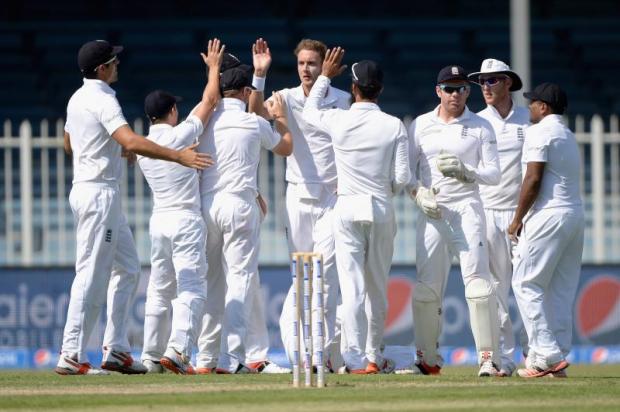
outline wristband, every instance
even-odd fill
[[[256,91],[261,92],[265,91],[264,90],[266,77],[258,77],[254,74],[252,80],[252,85]]]

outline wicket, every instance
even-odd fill
[[[323,354],[324,348],[324,311],[323,292],[324,288],[323,275],[323,259],[321,254],[313,253],[293,253],[291,260],[291,270],[293,289],[293,308],[294,318],[293,322],[294,340],[293,373],[293,387],[300,387],[300,367],[301,361],[300,338],[300,322],[303,322],[303,334],[305,350],[304,358],[305,378],[305,387],[312,387],[313,338],[312,307],[313,292],[316,292],[316,306],[317,314],[314,326],[317,333],[317,345],[319,349],[313,352],[316,361],[317,373],[316,387],[325,387],[324,358]],[[303,315],[300,309],[303,301]],[[302,297],[302,277],[303,279],[303,300]]]

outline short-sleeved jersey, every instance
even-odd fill
[[[238,99],[232,98],[224,98],[220,102],[207,124],[203,133],[199,139],[198,151],[208,153],[214,158],[215,165],[201,171],[200,184],[200,193],[203,195],[220,191],[231,193],[257,196],[257,170],[259,162],[261,147],[271,151],[280,141],[281,136],[273,131],[269,123],[264,119],[256,115],[245,112],[245,103]]]
[[[547,115],[538,123],[529,127],[526,131],[526,135],[523,150],[523,168],[524,174],[528,162],[544,162],[545,164],[541,187],[536,200],[532,207],[532,210],[557,207],[566,207],[581,206],[580,183],[581,165],[579,149],[574,134],[563,124],[561,115]]]
[[[512,109],[504,119],[493,106],[488,106],[477,114],[487,120],[493,128],[496,137],[501,175],[500,183],[496,186],[480,185],[480,194],[485,208],[503,210],[516,209],[522,180],[521,160],[525,131],[529,124],[529,111],[526,107],[517,106],[513,103]]]
[[[69,134],[73,156],[73,162],[74,174],[73,183],[90,182],[118,184],[122,174],[121,159],[122,147],[110,136],[120,127],[127,124],[113,89],[106,83],[100,80],[84,79],[84,85],[73,94],[68,103],[65,130]]]
[[[158,212],[180,210],[187,210],[200,213],[200,200],[198,182],[198,172],[194,169],[172,162],[150,158],[138,155],[138,163],[151,189],[153,196],[153,212]],[[202,121],[196,116],[190,115],[186,120],[174,127],[168,124],[157,124],[150,127],[148,139],[162,146],[176,150],[182,149],[194,143],[203,131]]]

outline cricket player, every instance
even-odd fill
[[[202,217],[197,173],[194,169],[140,156],[138,162],[153,193],[153,210],[149,227],[151,242],[151,271],[145,305],[144,339],[142,361],[150,372],[163,372],[162,366],[178,374],[195,374],[189,361],[201,324],[206,296],[206,227]],[[145,111],[152,124],[149,131],[148,139],[170,148],[182,147],[196,142],[219,99],[219,69],[223,55],[223,47],[218,39],[208,41],[207,55],[201,54],[209,70],[208,83],[204,90],[202,100],[186,120],[178,124],[177,97],[160,90],[150,93],[145,99]],[[172,331],[167,325],[172,305]]]
[[[471,89],[463,67],[458,66],[446,66],[439,72],[435,91],[441,103],[433,110],[416,118],[409,128],[411,169],[414,177],[408,189],[422,211],[417,221],[416,243],[417,275],[413,296],[414,331],[417,355],[413,369],[414,373],[439,374],[442,364],[438,351],[438,340],[441,333],[442,312],[441,307],[452,258],[458,255],[465,289],[465,295],[469,310],[472,331],[478,354],[479,376],[496,376],[501,363],[498,350],[499,330],[497,303],[489,269],[489,262],[484,213],[479,192],[479,184],[498,185],[501,176],[494,132],[489,122],[468,110],[466,103]]]
[[[278,92],[285,102],[287,119],[294,143],[293,153],[286,161],[286,229],[289,252],[312,252],[322,254],[324,267],[325,347],[325,363],[329,369],[333,352],[340,349],[333,345],[339,289],[335,260],[331,216],[336,200],[337,175],[331,136],[323,129],[306,121],[301,115],[309,93],[320,74],[327,47],[319,40],[303,39],[298,44],[294,52],[297,59],[297,70],[301,84],[294,88],[283,89]],[[253,57],[255,70],[253,82],[256,87],[250,98],[250,111],[270,119],[263,93],[265,80],[272,59],[267,44],[263,39],[258,39],[253,50]],[[292,293],[291,287],[284,302],[280,322],[280,333],[288,358],[292,361],[294,347]],[[350,108],[350,94],[329,85],[320,99],[320,109],[325,110],[333,108],[346,109]],[[315,304],[312,316],[317,316]],[[317,336],[318,332],[314,330],[313,335]],[[319,349],[317,345],[314,352]]]
[[[145,373],[146,367],[132,359],[127,334],[129,306],[137,288],[140,266],[133,238],[122,210],[119,183],[121,176],[121,154],[125,150],[131,158],[135,154],[176,162],[184,166],[201,169],[213,164],[209,156],[194,152],[195,144],[180,150],[165,148],[133,132],[124,117],[111,85],[118,80],[118,56],[123,46],[113,46],[103,39],[85,43],[78,52],[78,65],[84,77],[83,86],[74,93],[68,103],[64,138],[65,148],[73,157],[74,180],[69,199],[77,229],[76,276],[72,286],[60,357],[55,371],[62,375],[106,375],[110,370],[128,374]],[[103,340],[103,356],[102,369],[94,368],[88,361],[85,354],[86,346],[102,306],[106,301],[107,291],[107,322]]]
[[[522,178],[521,167],[521,156],[525,130],[529,124],[529,111],[524,107],[518,106],[512,101],[511,92],[520,90],[522,86],[521,78],[506,64],[499,60],[490,58],[483,60],[480,71],[467,75],[470,80],[480,85],[487,107],[477,114],[490,123],[496,136],[501,178],[499,185],[495,186],[481,184],[479,188],[486,219],[486,237],[489,250],[489,264],[498,303],[498,314],[500,325],[501,368],[497,376],[504,377],[511,377],[516,367],[514,360],[515,338],[509,312],[509,293],[511,288],[512,270],[512,243],[507,233],[508,226],[514,217]]]
[[[209,265],[207,276],[208,301],[214,295],[214,302],[208,302],[207,311],[203,320],[203,330],[198,343],[200,352],[197,357],[197,372],[210,374],[219,363],[220,369],[233,373],[246,373],[251,371],[245,364],[247,338],[251,313],[255,309],[254,300],[259,289],[258,256],[260,212],[257,200],[256,176],[261,147],[283,156],[289,156],[293,149],[292,137],[287,127],[284,104],[278,95],[270,106],[278,133],[274,132],[268,122],[255,114],[246,113],[246,107],[250,94],[252,82],[252,67],[245,65],[239,65],[221,72],[220,87],[223,97],[200,139],[200,147],[211,150],[215,154],[216,166],[203,173],[200,180],[203,216],[207,225],[207,258]],[[217,359],[209,351],[220,336],[213,324],[221,325],[222,351],[225,355]]]
[[[529,106],[532,125],[527,129],[523,150],[523,166],[525,173],[514,218],[507,231],[517,243],[512,283],[514,292],[528,338],[529,351],[525,368],[517,370],[520,377],[529,378],[545,376],[566,377],[565,370],[569,365],[566,359],[571,349],[573,304],[580,274],[584,237],[584,215],[580,192],[580,153],[574,134],[563,124],[562,116],[567,106],[567,95],[557,84],[543,83],[524,95],[530,102]]]
[[[405,126],[400,120],[381,111],[377,104],[378,98],[383,89],[383,72],[375,62],[366,60],[353,64],[351,71],[354,102],[349,110],[335,109],[321,110],[321,99],[327,93],[331,79],[345,70],[347,66],[341,66],[344,50],[339,47],[327,51],[322,67],[321,73],[312,88],[304,107],[304,119],[332,137],[338,176],[338,194],[333,213],[333,223],[337,266],[342,298],[342,327],[347,342],[342,352],[347,372],[357,374],[389,373],[394,370],[394,363],[382,357],[381,350],[387,306],[387,284],[393,253],[393,243],[396,232],[396,225],[392,199],[410,180],[408,153],[408,140]]]

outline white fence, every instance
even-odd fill
[[[23,121],[19,126],[19,134],[13,135],[11,121],[4,121],[4,134],[0,137],[1,185],[3,202],[0,207],[0,266],[41,266],[74,265],[75,239],[73,220],[67,199],[71,184],[72,173],[71,160],[63,152],[63,123],[61,119],[52,125],[45,120],[41,122],[38,135],[33,137],[31,122]],[[604,131],[604,124],[601,116],[594,116],[590,123],[590,132],[586,133],[584,117],[576,116],[575,128],[582,155],[582,188],[587,222],[584,261],[592,263],[620,263],[620,135],[617,115],[610,118],[608,131]],[[259,187],[269,204],[269,214],[262,227],[260,261],[264,264],[284,264],[288,261],[283,222],[285,184],[284,180],[285,160],[263,151],[259,171]],[[137,166],[124,169],[124,181],[121,185],[123,197],[123,208],[132,227],[141,260],[146,264],[149,258],[148,222],[151,210],[150,191]],[[415,223],[417,211],[410,199],[402,195],[395,199],[398,227],[395,249],[394,263],[413,263],[415,259]],[[136,120],[133,128],[140,134],[143,130],[142,120]]]

